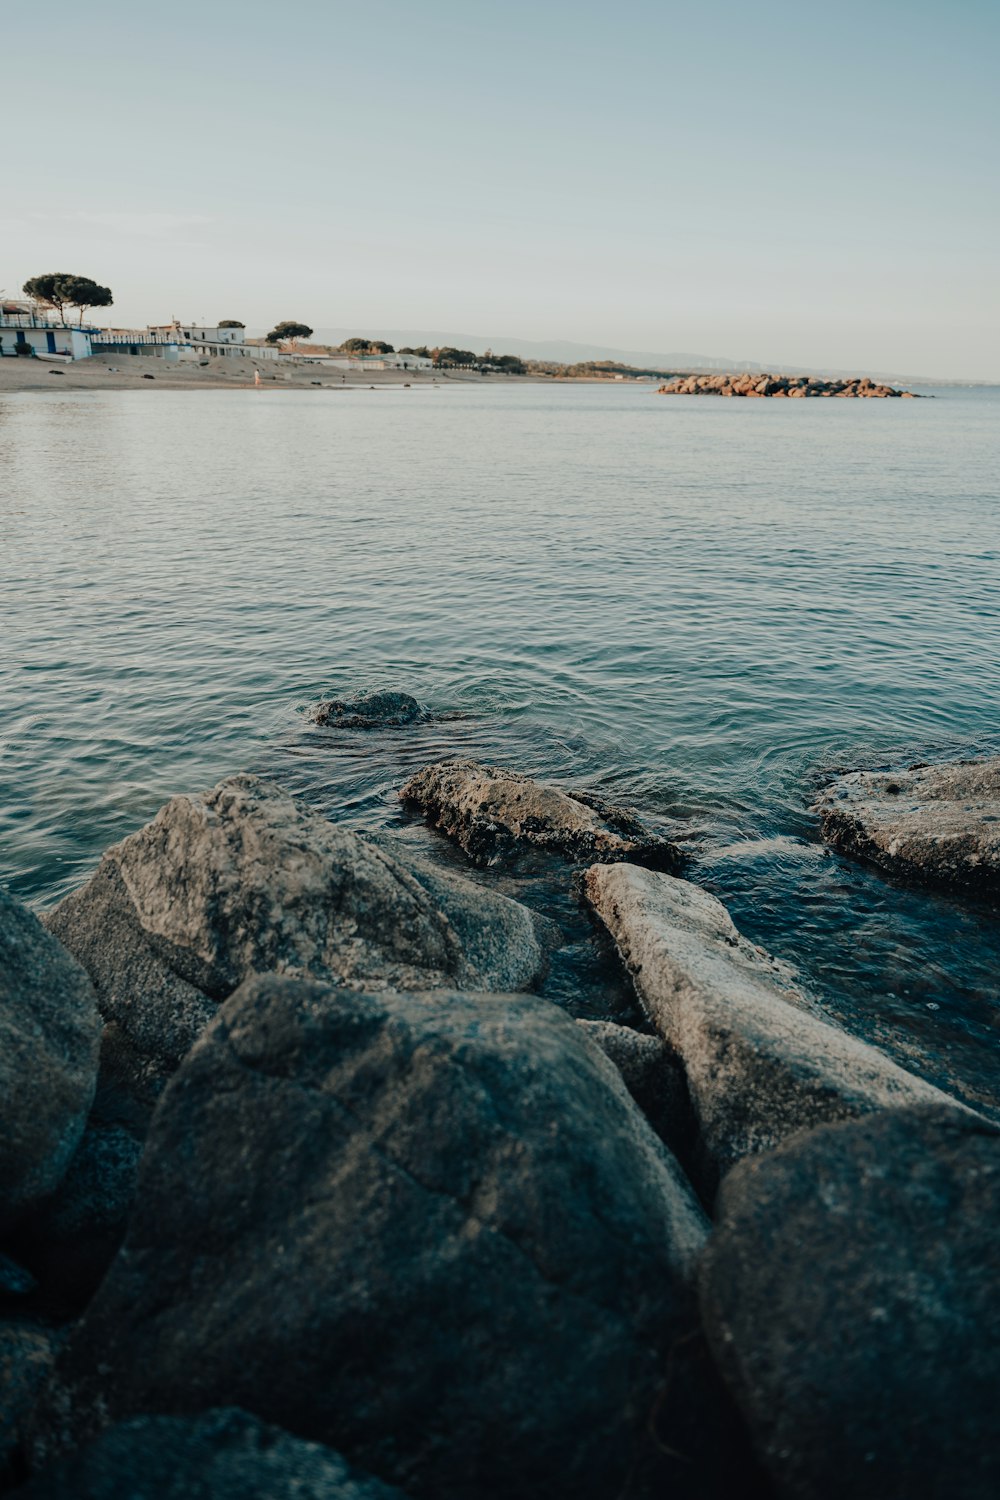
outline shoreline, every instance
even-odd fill
[[[482,375],[457,371],[430,372],[397,370],[345,371],[308,360],[283,362],[278,373],[269,361],[258,366],[252,361],[213,359],[205,365],[169,365],[157,357],[122,355],[112,358],[100,356],[65,364],[41,359],[0,359],[0,395],[62,390],[83,391],[113,391],[157,389],[185,390],[318,389],[340,390],[444,385],[448,383],[476,384],[534,380],[531,376]],[[254,372],[260,368],[261,387],[254,386]]]
[[[349,372],[308,359],[283,361],[277,372],[270,361],[210,359],[207,363],[168,365],[160,357],[119,355],[101,356],[65,363],[43,359],[0,358],[0,395],[59,391],[118,391],[168,389],[178,391],[263,389],[272,390],[355,390],[442,387],[446,385],[597,385],[626,390],[640,385],[651,393],[727,396],[759,396],[765,392],[751,388],[763,381],[799,389],[768,389],[767,395],[894,395],[912,399],[927,393],[918,390],[890,391],[883,387],[855,390],[826,389],[845,382],[821,380],[817,377],[768,377],[699,373],[679,374],[664,385],[660,377],[615,379],[599,376],[569,376],[536,372],[521,374],[484,373],[458,368],[436,371],[393,369]],[[260,369],[261,387],[254,387],[254,373]]]

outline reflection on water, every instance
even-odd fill
[[[1000,1013],[1000,924],[990,912],[895,886],[822,850],[808,809],[816,779],[826,768],[999,749],[996,393],[946,390],[929,402],[739,403],[655,396],[649,388],[507,386],[422,390],[39,395],[0,398],[0,575],[4,624],[0,686],[0,873],[24,896],[44,906],[76,884],[105,845],[140,824],[167,797],[247,766],[277,777],[335,817],[439,846],[436,836],[404,820],[395,791],[408,773],[435,756],[464,752],[629,800],[688,840],[695,875],[728,902],[745,931],[797,965],[833,1012],[933,1073],[960,1077],[972,1098],[988,1087]],[[373,736],[311,727],[303,710],[316,698],[370,686],[401,686],[435,711],[462,710],[469,716]],[[571,942],[551,981],[556,999],[614,1013],[626,1003],[610,964],[586,995],[594,937],[554,876],[534,889],[562,918]]]

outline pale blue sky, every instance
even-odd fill
[[[254,325],[297,316],[318,327],[476,329],[502,340],[567,338],[622,347],[1000,380],[1000,197],[998,193],[1000,6],[995,0],[817,5],[565,0],[324,0],[174,0],[168,5],[50,0],[43,10],[2,0],[4,186],[0,285],[12,292],[33,272],[65,268],[112,284],[118,321],[237,316]]]

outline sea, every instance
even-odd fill
[[[651,385],[444,381],[410,388],[22,394],[0,395],[0,880],[41,911],[86,879],[105,847],[142,825],[170,795],[196,792],[241,769],[276,779],[323,814],[373,836],[390,835],[454,865],[464,858],[399,804],[398,788],[413,770],[443,756],[465,755],[627,803],[684,844],[691,877],[723,899],[746,936],[791,963],[820,1007],[918,1071],[995,1114],[1000,1106],[1000,915],[988,905],[907,887],[826,849],[811,805],[835,771],[1000,753],[1000,389],[927,386],[924,400],[748,401],[659,396]],[[566,941],[547,982],[550,997],[577,1014],[629,1018],[635,999],[564,866],[471,873],[523,895],[561,923]],[[430,716],[422,724],[378,732],[317,728],[309,712],[319,700],[372,688],[412,692]]]

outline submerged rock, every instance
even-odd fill
[[[712,1350],[781,1495],[800,1500],[911,1500],[917,1496],[947,1496],[949,1500],[992,1500],[1000,1491],[1000,1447],[996,1439],[996,1393],[1000,1379],[1000,1300],[997,1296],[997,1226],[1000,1222],[1000,1131],[956,1111],[914,1108],[815,1130],[734,1169],[720,1189],[717,1220],[700,1276],[703,1317]]]
[[[59,1185],[79,1142],[96,1087],[100,1021],[94,991],[83,969],[46,930],[32,913],[0,886],[0,1231],[7,1228]]]
[[[352,699],[327,701],[318,704],[312,716],[317,725],[347,728],[371,728],[399,726],[414,722],[422,716],[418,702],[408,694],[392,691],[374,691],[361,694]]]
[[[682,1059],[703,1145],[716,1172],[723,1174],[743,1156],[773,1149],[790,1134],[807,1127],[912,1102],[951,1103],[939,1090],[904,1071],[878,1050],[823,1020],[797,985],[793,971],[743,938],[722,903],[692,883],[627,865],[597,866],[586,873],[586,890],[590,902],[613,936],[651,1022]]]
[[[54,1464],[17,1493],[24,1500],[405,1500],[400,1491],[352,1468],[339,1454],[324,1446],[296,1438],[235,1408],[212,1410],[197,1416],[140,1416],[107,1431],[82,1450]]]
[[[677,846],[666,838],[649,832],[635,815],[587,793],[570,793],[538,782],[524,775],[464,759],[431,764],[412,777],[401,790],[400,799],[419,806],[433,824],[455,839],[477,864],[489,865],[524,848],[554,851],[574,860],[626,860],[668,870],[678,870],[683,859]]]
[[[279,786],[241,774],[199,797],[176,796],[144,828],[107,851],[94,877],[52,912],[47,925],[90,971],[106,1022],[107,1082],[149,1105],[225,997],[250,975],[270,972],[334,980],[361,988],[461,986],[487,990],[526,989],[543,972],[546,958],[530,913],[518,903],[455,877],[405,865],[391,854],[300,805]]]
[[[1000,894],[1000,758],[917,767],[895,772],[856,772],[836,778],[824,791],[816,805],[824,838],[842,853],[873,862],[882,869],[919,882],[992,895]]]
[[[607,1500],[643,1456],[654,1409],[661,1443],[682,1456],[662,1460],[681,1486],[718,1462],[716,1416],[686,1364],[693,1325],[689,1278],[708,1226],[677,1164],[640,1115],[611,1064],[562,1010],[539,998],[446,992],[369,994],[284,978],[251,980],[225,1004],[166,1090],[152,1123],[126,1243],[71,1338],[35,1423],[35,1456],[43,1460],[127,1415],[233,1404],[341,1451],[351,1460],[417,1494],[460,1500],[552,1494]]]

